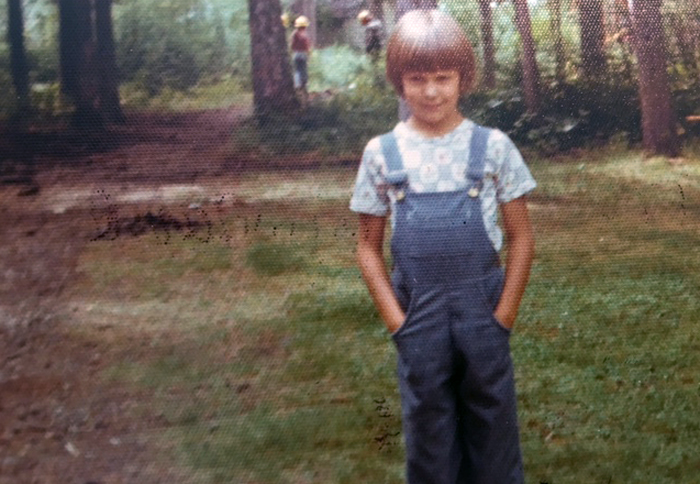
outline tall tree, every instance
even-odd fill
[[[522,49],[523,87],[525,99],[528,111],[532,113],[538,112],[540,107],[540,74],[536,59],[536,53],[535,42],[533,37],[529,10],[527,0],[513,0],[515,8],[515,21],[521,39]]]
[[[101,112],[107,121],[120,123],[124,122],[124,115],[121,108],[118,89],[119,77],[116,60],[112,20],[112,0],[95,0],[95,26],[97,46],[97,52],[96,59],[99,63],[99,93]]]
[[[25,111],[29,108],[29,73],[24,41],[24,26],[22,6],[21,0],[8,0],[8,42],[10,46],[10,53],[11,73],[20,112],[21,113]]]
[[[396,8],[395,17],[397,22],[406,12],[413,10],[420,9],[426,10],[433,9],[437,8],[437,0],[396,0]]]
[[[119,104],[118,85],[111,17],[111,0],[59,0],[59,25],[61,85],[62,92],[73,101],[75,107],[74,122],[77,126],[87,128],[100,128],[106,122],[122,121],[123,117]]]
[[[483,82],[485,87],[492,90],[496,84],[496,71],[495,46],[493,32],[493,14],[491,4],[491,0],[479,0],[479,6],[481,22],[481,27],[483,51]]]
[[[374,18],[378,19],[384,23],[384,11],[383,0],[370,0],[369,9],[372,14]]]
[[[679,145],[676,130],[676,116],[672,104],[667,68],[667,55],[663,22],[661,12],[662,0],[632,0],[631,11],[635,50],[639,67],[639,87],[642,111],[643,145],[648,153],[676,156],[679,152]]]
[[[95,45],[93,40],[92,5],[90,0],[59,0],[59,23],[61,83],[62,92],[72,100],[75,107],[74,123],[82,127],[100,127],[103,121],[98,110],[98,93],[95,66]]]
[[[566,79],[566,55],[562,30],[562,0],[548,0],[547,5],[550,11],[552,36],[554,36],[555,66],[555,77],[558,82],[563,83]]]
[[[278,112],[286,112],[298,105],[296,101],[284,27],[280,21],[282,9],[279,0],[248,0],[250,33],[251,41],[252,74],[255,112],[258,116]]]
[[[578,0],[578,5],[580,29],[581,59],[581,66],[584,77],[591,79],[597,79],[604,75],[606,70],[606,58],[604,48],[605,37],[603,7],[603,0]]]

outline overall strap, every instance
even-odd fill
[[[403,171],[404,169],[402,159],[398,147],[396,139],[392,131],[381,136],[380,139],[381,148],[387,164],[388,173]]]
[[[479,125],[475,125],[472,134],[469,156],[467,174],[468,179],[477,182],[483,179],[486,151],[489,134],[489,130]]]

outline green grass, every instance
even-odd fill
[[[302,270],[306,265],[304,258],[297,246],[293,244],[284,244],[260,242],[254,245],[248,250],[247,255],[248,264],[255,269],[256,273],[265,276],[273,276],[282,274],[286,272],[293,272]]]
[[[97,246],[88,253],[80,269],[93,284],[119,288],[139,300],[143,312],[131,315],[142,334],[149,335],[149,350],[141,358],[123,361],[104,374],[112,381],[132,385],[151,397],[142,412],[158,412],[168,423],[158,438],[176,444],[173,459],[197,472],[204,483],[402,483],[403,453],[400,433],[400,406],[396,387],[394,349],[373,308],[353,261],[356,221],[346,208],[353,172],[344,169],[319,176],[313,172],[246,176],[237,190],[259,196],[226,215],[221,225],[234,237],[203,248],[188,240],[154,253],[156,237],[137,239],[118,256]],[[692,483],[700,473],[700,397],[700,337],[698,331],[700,272],[700,174],[696,157],[677,168],[660,160],[643,161],[638,154],[611,150],[574,159],[530,162],[540,187],[531,198],[531,214],[538,241],[537,259],[512,342],[518,385],[521,434],[528,483]],[[154,314],[163,310],[158,285],[165,287],[175,309],[161,314],[167,321],[156,321]]]

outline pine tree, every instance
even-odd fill
[[[255,113],[259,116],[275,113],[287,112],[293,109],[297,104],[295,96],[290,62],[288,53],[284,27],[281,21],[281,5],[279,0],[248,0],[251,43],[252,73]]]
[[[534,113],[538,113],[541,101],[540,98],[540,74],[536,59],[536,52],[527,0],[513,0],[515,8],[515,21],[521,39],[522,49],[523,83],[523,87],[526,104],[529,112]]]
[[[661,14],[662,0],[633,0],[631,9],[635,50],[639,67],[639,87],[642,111],[643,145],[646,151],[652,154],[675,156],[679,153],[679,145],[676,130],[676,117],[672,104],[667,68],[667,55],[663,22]]]

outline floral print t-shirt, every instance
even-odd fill
[[[435,138],[427,137],[409,127],[406,123],[400,123],[393,129],[411,190],[415,192],[439,192],[459,190],[467,186],[466,173],[471,139],[475,124],[466,118],[461,124],[448,134]],[[480,195],[484,224],[488,235],[496,251],[500,251],[503,241],[503,235],[498,223],[498,206],[520,197],[534,189],[536,184],[517,148],[505,134],[495,129],[490,129],[487,143],[483,185]],[[395,201],[394,189],[386,182],[387,165],[381,149],[379,138],[375,137],[366,146],[359,169],[350,205],[352,211],[378,216],[388,216]]]

